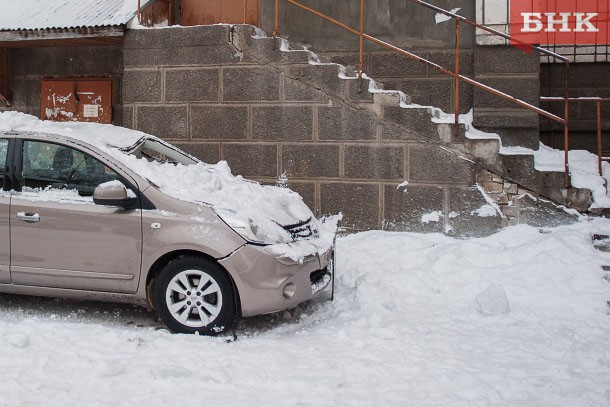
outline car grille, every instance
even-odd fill
[[[291,225],[282,226],[284,229],[290,233],[293,240],[303,240],[308,239],[315,238],[319,237],[319,233],[317,228],[310,217],[308,220]]]

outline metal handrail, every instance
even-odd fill
[[[412,2],[436,11],[452,18],[456,21],[455,38],[455,72],[449,70],[422,57],[369,35],[364,32],[364,0],[360,0],[360,29],[357,30],[316,10],[302,4],[295,0],[285,0],[289,3],[319,17],[360,37],[358,75],[362,79],[363,70],[364,38],[397,53],[410,57],[454,78],[455,80],[454,131],[458,132],[459,108],[459,82],[462,81],[513,103],[564,125],[564,166],[566,187],[569,187],[569,174],[568,151],[569,144],[568,117],[569,91],[568,92],[569,63],[568,59],[551,51],[538,46],[531,47],[549,56],[560,60],[566,64],[566,73],[564,107],[564,117],[562,118],[545,110],[509,95],[494,88],[460,74],[459,70],[460,28],[460,21],[506,39],[525,45],[529,45],[504,33],[471,21],[462,16],[420,0],[411,0]],[[275,38],[279,33],[279,0],[275,0],[275,25],[273,34]]]
[[[603,103],[610,102],[610,98],[588,97],[581,97],[575,98],[574,97],[567,99],[571,102],[595,102],[596,106],[597,134],[597,145],[598,167],[599,176],[603,176],[602,165],[602,161],[606,161],[610,160],[610,157],[603,157],[602,148],[602,137],[601,114],[601,104]],[[566,98],[560,97],[540,97],[540,100],[544,102],[564,102]]]

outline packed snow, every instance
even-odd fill
[[[601,266],[610,263],[610,254],[593,249],[591,234],[610,231],[610,221],[599,219],[551,229],[541,229],[525,226],[510,227],[488,238],[460,240],[437,234],[394,233],[375,231],[343,237],[337,240],[337,276],[334,302],[318,301],[289,312],[241,320],[231,335],[213,338],[170,334],[154,321],[154,314],[137,307],[2,295],[0,299],[0,379],[3,384],[0,406],[101,406],[134,405],[158,406],[196,403],[208,405],[242,406],[486,406],[606,406],[610,405],[610,317],[609,313],[610,287]]]

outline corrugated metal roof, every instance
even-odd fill
[[[137,14],[138,0],[0,0],[0,30],[40,30],[56,28],[70,28],[104,26],[114,26],[126,24]],[[150,1],[141,0],[141,8]]]

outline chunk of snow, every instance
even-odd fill
[[[442,211],[432,211],[434,212],[427,213],[421,216],[421,223],[438,222],[440,221],[442,215]]]
[[[508,298],[505,290],[503,286],[498,284],[493,284],[475,297],[476,306],[479,313],[486,316],[499,316],[508,314],[510,310]]]

